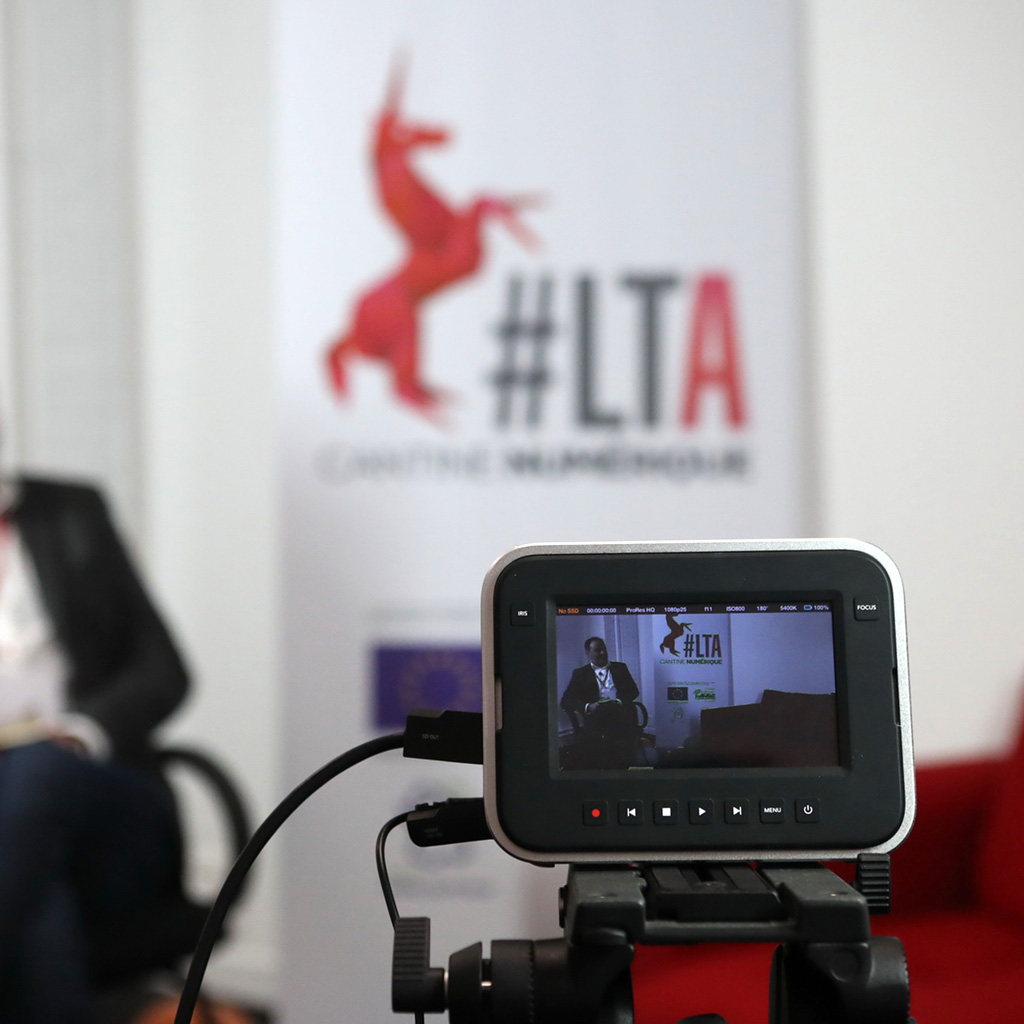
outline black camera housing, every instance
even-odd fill
[[[537,545],[515,548],[496,562],[485,579],[482,599],[485,800],[488,825],[499,844],[514,856],[537,863],[711,860],[839,860],[892,850],[910,832],[915,804],[903,589],[898,569],[883,551],[857,540],[815,540]],[[586,636],[602,639],[609,657],[593,676]],[[598,698],[594,679],[607,673],[620,695],[609,701]]]

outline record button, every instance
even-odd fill
[[[606,801],[590,801],[583,804],[583,824],[589,826],[602,826],[607,824],[608,810]]]

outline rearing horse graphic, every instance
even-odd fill
[[[383,108],[375,124],[373,162],[379,200],[408,245],[408,253],[394,272],[358,295],[349,326],[330,343],[326,356],[329,385],[341,399],[348,395],[347,362],[355,356],[381,361],[390,366],[396,398],[437,423],[443,420],[443,407],[450,396],[422,382],[419,365],[421,335],[419,307],[431,296],[476,273],[483,260],[482,229],[486,217],[495,217],[528,249],[539,245],[536,236],[519,220],[518,210],[536,203],[536,197],[498,197],[482,194],[461,209],[446,202],[416,171],[410,161],[417,148],[447,144],[449,136],[447,129],[416,124],[404,118],[400,110],[405,76],[403,67],[393,69]]]

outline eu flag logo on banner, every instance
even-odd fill
[[[383,728],[404,728],[407,714],[414,709],[481,711],[482,664],[480,647],[423,645],[419,646],[380,646],[374,651],[375,726]]]

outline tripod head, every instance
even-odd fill
[[[459,950],[450,957],[447,970],[429,967],[429,918],[413,918],[396,921],[392,985],[393,1009],[397,1012],[448,1012],[450,1024],[520,1024],[525,1021],[571,1024],[632,1024],[633,1018],[629,967],[633,958],[633,945],[622,941],[605,946],[576,946],[562,939],[532,940],[493,940],[489,958],[484,958],[482,942]]]
[[[563,938],[537,941],[493,940],[488,959],[479,943],[452,954],[447,970],[430,967],[428,918],[396,920],[393,972],[393,1010],[420,1014],[447,1010],[451,1024],[633,1024],[630,968],[636,944],[674,945],[701,942],[775,941],[781,943],[773,957],[769,1017],[770,1024],[910,1024],[908,975],[902,946],[898,939],[871,937],[868,898],[822,865],[690,865],[571,867],[559,901]],[[878,862],[861,871],[877,889]],[[715,1020],[715,1014],[686,1019],[692,1024]]]

